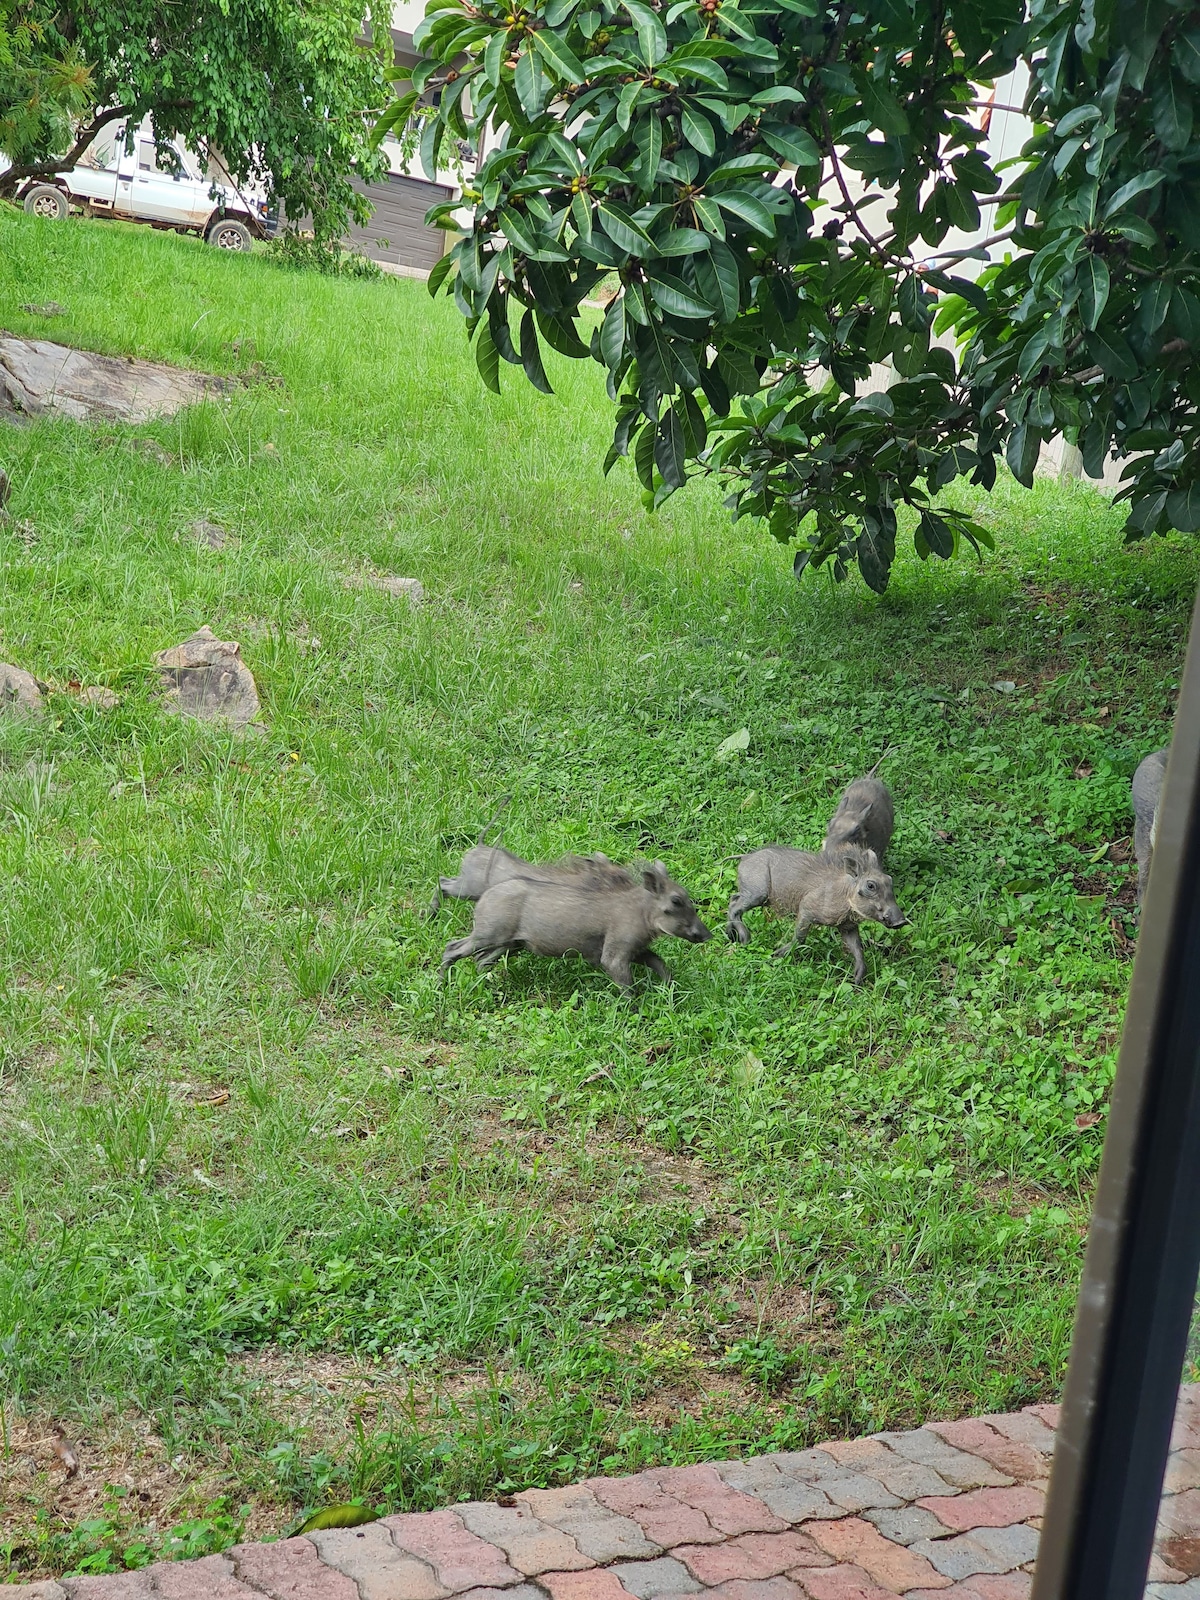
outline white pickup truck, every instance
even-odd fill
[[[195,155],[176,140],[157,150],[152,132],[145,126],[136,133],[132,150],[126,150],[124,123],[102,129],[77,166],[48,180],[31,181],[17,192],[27,213],[62,220],[73,205],[94,216],[106,216],[147,223],[158,228],[200,234],[210,245],[227,250],[249,250],[255,238],[267,238],[274,228],[264,199],[241,194],[234,185],[205,176]]]

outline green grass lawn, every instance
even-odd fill
[[[1190,539],[1123,545],[1118,514],[1088,488],[1004,484],[975,503],[999,543],[987,564],[901,561],[887,597],[792,577],[790,556],[699,484],[647,518],[629,470],[599,474],[611,420],[597,367],[556,362],[550,399],[513,377],[499,399],[479,383],[457,312],[415,283],[333,281],[118,224],[48,224],[6,213],[0,223],[0,323],[11,330],[243,376],[230,399],[141,429],[54,421],[0,428],[13,517],[0,527],[0,654],[56,687],[41,725],[0,721],[0,1352],[3,1375],[0,1549],[12,1575],[136,1562],[291,1526],[301,1509],[356,1495],[395,1509],[984,1411],[1054,1395],[1061,1376],[1132,947],[1129,778],[1140,755],[1166,742],[1198,560]],[[633,1001],[582,964],[518,957],[483,977],[464,964],[438,989],[441,944],[470,925],[464,905],[422,922],[432,887],[509,792],[506,844],[533,857],[577,849],[662,857],[719,926],[740,850],[775,839],[816,847],[841,787],[888,748],[899,820],[891,863],[909,929],[867,928],[868,984],[854,992],[837,938],[822,931],[785,967],[759,913],[752,945],[663,946],[676,985],[646,981]],[[240,642],[262,693],[266,736],[240,738],[163,715],[151,659],[204,623]],[[352,581],[369,569],[421,579],[423,608]],[[78,1444],[86,1468],[67,1485],[48,1441],[55,1422]],[[201,548],[186,531],[201,516],[230,530],[224,550]],[[118,690],[114,712],[81,707],[71,681]],[[750,747],[722,763],[713,752],[742,727]],[[54,300],[67,314],[49,321],[19,308]]]

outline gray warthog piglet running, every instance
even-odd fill
[[[872,920],[894,929],[906,925],[906,919],[894,898],[892,878],[883,870],[875,851],[859,849],[814,853],[775,844],[741,857],[738,868],[738,888],[729,905],[725,930],[730,938],[746,944],[751,936],[742,919],[745,911],[762,906],[796,918],[794,935],[774,953],[781,958],[794,951],[812,925],[836,927],[854,963],[853,983],[861,984],[866,973],[859,928],[861,921]]]
[[[1138,867],[1137,902],[1142,903],[1147,885],[1156,838],[1160,799],[1166,768],[1169,749],[1161,749],[1146,756],[1136,769],[1132,782],[1132,798],[1135,817],[1134,846]]]
[[[628,889],[640,882],[636,875],[598,852],[586,857],[569,854],[552,863],[530,863],[502,847],[479,844],[466,851],[456,878],[440,877],[428,914],[431,919],[439,913],[443,896],[477,902],[487,890],[502,882],[517,878],[526,878],[544,883],[557,882],[591,888]]]
[[[471,935],[447,944],[441,965],[442,975],[454,963],[471,955],[482,971],[508,951],[526,950],[540,955],[561,956],[576,952],[623,988],[632,987],[632,964],[644,965],[661,978],[670,979],[671,973],[650,946],[658,936],[675,936],[698,944],[712,937],[685,890],[670,878],[662,862],[655,862],[643,871],[640,884],[619,888],[517,877],[489,888],[477,903]]]
[[[829,823],[822,849],[831,854],[848,846],[873,850],[882,864],[891,841],[894,828],[894,805],[890,791],[884,783],[871,774],[857,779],[847,786]]]

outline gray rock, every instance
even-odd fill
[[[170,416],[183,407],[225,391],[229,385],[224,380],[160,363],[106,356],[43,340],[28,340],[6,335],[0,337],[0,410],[35,416],[54,411],[81,421],[96,417],[135,423]]]
[[[10,664],[0,662],[0,713],[30,717],[39,717],[43,711],[42,691],[36,679],[30,673]]]
[[[79,698],[81,702],[99,711],[104,712],[115,708],[120,702],[120,697],[111,689],[104,686],[94,685],[85,687],[79,691]]]
[[[259,700],[253,676],[240,657],[240,646],[235,642],[218,640],[207,625],[176,647],[159,653],[156,658],[166,692],[164,704],[171,713],[209,720],[220,720],[243,725],[253,722],[259,712]]]
[[[188,526],[187,532],[196,543],[218,550],[224,548],[228,537],[225,529],[216,523],[200,517]]]

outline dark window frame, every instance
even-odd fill
[[[1141,1600],[1146,1584],[1200,1264],[1200,597],[1193,615],[1105,1140],[1031,1600]]]

